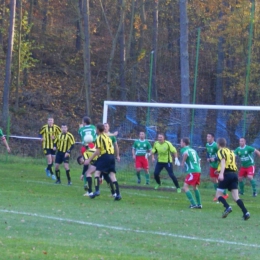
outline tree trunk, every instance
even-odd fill
[[[44,0],[44,8],[43,13],[42,28],[42,32],[45,33],[46,33],[48,20],[48,12],[49,0]]]
[[[133,41],[134,22],[135,14],[135,10],[136,0],[132,0],[131,3],[131,11],[130,28],[129,37],[127,46],[126,59],[127,60],[128,60],[130,56],[130,52],[132,47]]]
[[[125,17],[125,0],[119,0],[120,2],[120,17],[122,16],[121,20],[122,22],[119,38],[120,46],[120,74],[119,76],[120,80],[121,96],[121,100],[124,101],[125,101],[127,96],[127,92],[125,78],[125,61],[126,57],[125,38],[125,27],[124,23]]]
[[[28,25],[32,25],[32,20],[33,10],[34,0],[30,0],[30,3],[28,17]],[[26,67],[23,71],[23,83],[26,87],[28,84],[28,70]],[[29,41],[30,39],[30,34],[29,32],[26,36],[26,40]]]
[[[157,93],[156,74],[157,60],[158,42],[158,27],[159,23],[158,16],[158,12],[159,0],[154,0],[153,19],[153,33],[152,46],[154,53],[153,63],[152,80],[152,98],[153,100],[157,100]]]
[[[19,8],[18,25],[18,45],[17,60],[17,64],[16,81],[16,87],[15,104],[15,110],[17,111],[19,107],[19,98],[20,82],[20,75],[21,75],[20,71],[21,53],[21,43],[22,25],[22,0],[17,0],[17,7]]]
[[[84,57],[84,81],[86,97],[86,111],[87,115],[91,116],[92,115],[91,106],[92,108],[91,101],[91,72],[90,53],[90,38],[89,19],[90,12],[89,7],[89,0],[83,0],[83,10],[84,30],[84,50],[85,48]]]
[[[10,19],[8,35],[9,35],[8,40],[8,47],[6,60],[5,73],[4,89],[3,94],[3,112],[2,110],[3,124],[4,128],[6,129],[9,115],[9,96],[10,90],[11,74],[11,70],[12,56],[13,48],[14,34],[15,18],[16,0],[10,0]]]
[[[190,103],[190,94],[189,71],[189,64],[188,41],[188,28],[187,5],[187,0],[180,0],[179,4],[180,12],[180,52],[181,74],[181,103],[186,104]],[[186,122],[181,125],[181,131],[182,137],[189,136],[190,126],[189,121],[190,123],[190,111],[187,109],[182,109],[182,122]]]
[[[143,47],[144,37],[144,29],[146,25],[146,19],[145,4],[145,0],[140,0],[140,6],[141,4],[140,9],[141,9],[140,14],[141,21],[142,25],[141,23],[140,33],[140,37],[138,49],[138,55],[140,55],[142,51]]]

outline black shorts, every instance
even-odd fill
[[[233,172],[227,172],[229,173],[224,173],[224,179],[223,181],[219,181],[218,186],[219,189],[228,189],[230,191],[236,189],[238,189],[238,177],[237,173]]]
[[[67,157],[65,157],[65,153],[63,152],[58,151],[56,155],[55,162],[55,163],[60,164],[65,163],[69,163],[69,156]]]
[[[55,155],[55,151],[52,149],[44,148],[43,151],[45,155],[50,155],[54,156]]]
[[[99,157],[94,165],[96,166],[96,170],[105,173],[112,173],[110,172],[116,173],[115,166],[115,158],[113,154],[104,154]]]

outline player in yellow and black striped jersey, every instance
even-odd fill
[[[55,152],[53,149],[53,144],[55,139],[61,132],[61,131],[60,127],[54,124],[54,118],[49,116],[47,124],[44,125],[41,129],[39,133],[42,143],[43,151],[46,157],[47,161],[47,168],[45,169],[47,177],[53,176],[52,177],[53,180],[57,180],[53,172],[52,167],[55,160]]]
[[[89,165],[85,165],[84,162],[91,157],[96,150],[96,148],[90,148],[87,146],[86,145],[86,149],[83,155],[79,156],[77,159],[78,164],[83,165],[84,165],[84,169],[81,178],[82,181],[85,175],[86,176],[87,184],[88,185],[84,185],[84,188],[87,192],[83,195],[85,196],[89,196],[90,194],[94,194],[92,192],[92,174],[95,172],[96,168],[95,163],[98,157],[99,156],[94,157],[92,161],[91,161]],[[104,177],[109,187],[110,187],[111,193],[113,196],[115,193],[115,192],[113,184],[110,179],[109,175],[105,174]],[[99,182],[101,183],[102,181],[101,175],[100,178]]]
[[[66,124],[62,124],[61,129],[62,133],[57,136],[54,141],[54,150],[57,150],[55,162],[55,171],[57,179],[56,183],[59,184],[61,183],[59,165],[63,163],[64,163],[64,167],[66,171],[66,175],[68,180],[68,185],[72,185],[71,181],[69,165],[69,160],[71,151],[74,147],[75,141],[74,136],[70,133],[68,132],[68,128]]]
[[[219,174],[218,179],[219,181],[216,196],[219,202],[221,202],[225,208],[223,215],[222,213],[222,218],[227,218],[228,214],[232,212],[232,209],[223,196],[224,189],[228,189],[232,194],[234,200],[243,212],[243,219],[246,220],[250,218],[250,214],[245,207],[243,201],[239,198],[238,189],[238,181],[237,168],[235,160],[235,153],[226,147],[226,142],[225,138],[218,138],[217,142],[219,150],[218,149],[217,155],[220,162],[218,168]]]

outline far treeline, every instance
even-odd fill
[[[255,105],[259,105],[260,89],[260,62],[260,24],[259,20],[260,3],[254,0],[215,0],[207,1],[195,0],[191,1],[183,0],[12,0],[0,0],[0,77],[2,88],[2,125],[4,129],[11,114],[13,131],[26,132],[25,128],[30,129],[39,127],[49,113],[63,119],[77,121],[85,114],[95,117],[101,118],[103,100],[143,101],[177,103]],[[21,118],[28,120],[26,125],[21,122]],[[185,113],[188,121],[190,115]]]

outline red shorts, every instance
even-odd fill
[[[81,154],[83,155],[86,150],[86,148],[87,147],[83,146],[81,148]],[[94,148],[95,146],[95,144],[93,143],[89,143],[88,146],[90,149]]]
[[[216,168],[214,168],[210,167],[210,177],[213,178],[218,178],[219,175],[214,172],[218,169]]]
[[[150,169],[149,168],[148,159],[144,156],[136,156],[135,165],[136,169],[142,168],[146,170]]]
[[[194,186],[199,185],[200,183],[200,175],[202,174],[198,173],[191,173],[187,175],[184,182],[189,185]]]
[[[254,176],[255,170],[255,166],[252,166],[248,167],[241,167],[239,171],[239,177],[241,177]]]

